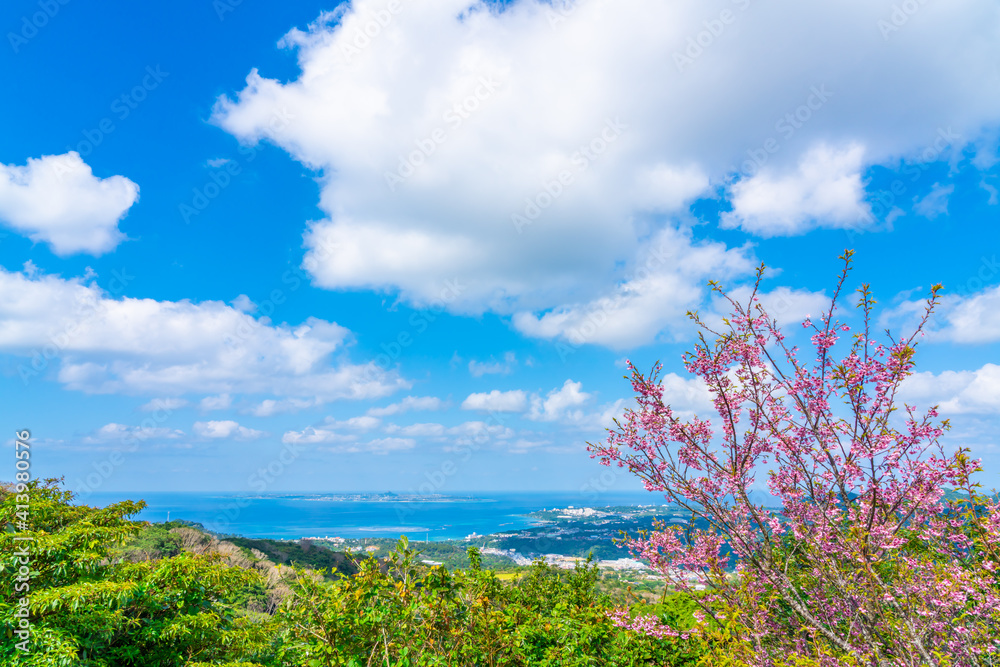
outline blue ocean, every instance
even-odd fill
[[[537,510],[569,507],[664,504],[661,496],[645,492],[601,493],[599,497],[586,499],[579,493],[494,493],[471,496],[406,496],[315,493],[279,494],[173,493],[95,493],[77,499],[84,504],[102,507],[124,499],[144,500],[148,506],[135,518],[153,522],[180,520],[195,522],[216,533],[278,539],[296,539],[306,537],[397,537],[405,535],[414,540],[443,540],[463,538],[473,533],[482,535],[521,529],[532,525],[532,519],[526,515]]]

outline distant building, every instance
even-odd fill
[[[592,516],[599,517],[607,516],[607,513],[587,507],[583,508],[575,508],[571,505],[568,509],[554,510],[560,512],[559,518],[590,517]]]
[[[620,559],[601,560],[597,563],[599,567],[618,571],[629,570],[643,570],[648,569],[647,565],[638,560],[629,558],[618,558]]]

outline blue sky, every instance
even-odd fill
[[[920,373],[907,387],[907,399],[924,406],[939,403],[955,426],[949,438],[984,458],[987,484],[996,485],[999,398],[1000,282],[998,214],[1000,111],[1000,9],[992,1],[795,3],[598,0],[472,4],[465,0],[254,3],[229,0],[163,3],[14,2],[2,10],[0,182],[0,363],[5,428],[33,431],[35,474],[61,476],[77,491],[195,490],[350,491],[628,490],[636,482],[599,467],[584,450],[629,402],[623,359],[644,367],[663,360],[674,404],[704,414],[708,398],[679,364],[694,338],[685,311],[717,312],[704,283],[715,278],[739,291],[761,261],[768,265],[767,300],[790,323],[818,313],[833,284],[844,248],[858,251],[849,287],[869,281],[881,303],[880,324],[900,331],[931,284],[944,282],[947,296],[918,357]]]

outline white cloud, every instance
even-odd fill
[[[232,397],[227,393],[216,396],[208,396],[203,398],[199,403],[199,408],[203,411],[210,411],[228,409],[232,403]]]
[[[395,374],[383,372],[373,364],[354,365],[344,358],[349,332],[338,324],[311,318],[299,326],[271,325],[267,319],[256,319],[220,302],[158,301],[150,299],[111,298],[98,287],[78,279],[67,280],[52,275],[30,276],[0,269],[0,351],[29,358],[45,346],[59,357],[58,380],[71,389],[94,393],[154,394],[159,395],[240,393],[314,399],[326,402],[343,398],[379,398],[408,385]],[[27,360],[17,368],[26,379],[39,374]]]
[[[514,431],[508,427],[502,424],[491,424],[481,421],[469,421],[448,429],[446,434],[456,437],[458,443],[479,442],[483,442],[490,439],[498,439],[505,440],[514,436]]]
[[[591,400],[592,395],[582,391],[582,383],[567,379],[561,388],[550,391],[544,399],[537,395],[532,397],[531,409],[528,415],[530,419],[541,421],[555,421],[566,417],[567,412],[584,404]]]
[[[987,203],[992,206],[998,204],[1000,201],[1000,191],[995,187],[987,182],[985,178],[980,182],[980,186],[989,196]]]
[[[331,444],[351,442],[356,440],[358,436],[351,434],[344,434],[328,429],[312,427],[307,427],[301,431],[288,431],[283,434],[282,443],[307,444]]]
[[[49,244],[53,252],[61,256],[79,253],[99,255],[114,249],[125,237],[116,226],[139,197],[139,186],[121,175],[102,179],[94,176],[91,169],[75,151],[62,155],[47,155],[37,159],[29,158],[25,166],[0,164],[0,219],[13,229],[35,241]]]
[[[390,433],[397,433],[405,436],[414,437],[440,437],[446,434],[446,427],[438,423],[418,423],[403,427],[393,424],[387,425],[386,431]]]
[[[829,310],[830,298],[822,292],[813,292],[785,287],[779,287],[767,292],[758,293],[758,304],[764,307],[765,311],[779,324],[799,324],[808,318],[818,319],[820,315]],[[728,290],[728,294],[744,307],[748,305],[752,290],[744,285]],[[729,316],[732,305],[720,298],[714,304],[719,317]]]
[[[340,421],[332,418],[328,418],[325,423],[326,425],[337,428],[343,428],[360,431],[369,431],[381,426],[381,420],[375,417],[367,416],[359,416]]]
[[[995,2],[982,0],[927,4],[887,43],[876,25],[890,10],[867,1],[730,6],[737,19],[690,63],[679,68],[677,57],[718,13],[697,0],[578,0],[559,25],[549,25],[547,3],[523,0],[500,10],[464,0],[431,0],[406,6],[357,54],[346,50],[383,0],[356,0],[346,14],[328,14],[306,30],[289,33],[283,44],[297,49],[302,75],[286,83],[252,71],[235,99],[219,99],[213,120],[243,141],[269,140],[321,175],[319,204],[326,216],[306,230],[307,266],[322,287],[395,290],[416,304],[442,300],[457,312],[556,313],[534,328],[524,314],[520,325],[548,337],[564,335],[603,298],[625,322],[617,336],[607,326],[594,342],[652,339],[649,331],[677,318],[705,293],[698,283],[679,279],[691,273],[687,253],[680,251],[657,279],[627,281],[624,275],[646,247],[650,234],[683,214],[694,197],[715,195],[754,151],[770,145],[762,171],[726,189],[736,208],[728,223],[762,234],[799,233],[807,227],[852,225],[864,210],[861,175],[867,167],[917,156],[937,138],[939,119],[946,118],[963,146],[1000,117],[1000,77],[993,65],[1000,57]],[[518,234],[510,218],[534,207],[545,208]],[[386,180],[409,162],[422,162],[391,191]],[[669,313],[661,316],[648,305],[666,297]],[[557,182],[561,170],[571,177],[568,186]],[[607,284],[622,286],[610,295]]]
[[[521,390],[515,390],[503,392],[499,390],[494,390],[488,393],[472,393],[464,400],[461,407],[465,410],[474,410],[498,412],[523,412],[527,406],[527,394]]]
[[[510,373],[516,364],[516,356],[514,352],[505,353],[503,362],[492,359],[488,362],[481,362],[474,360],[470,360],[468,366],[470,374],[475,377],[479,377],[490,374],[498,374],[505,375]]]
[[[280,414],[297,412],[312,407],[323,404],[317,398],[309,399],[288,398],[279,400],[271,399],[266,399],[257,405],[250,409],[249,413],[259,417],[266,417]]]
[[[448,427],[439,423],[419,423],[403,426],[392,424],[386,425],[385,431],[390,434],[416,438],[431,438],[437,440],[450,437],[455,439],[459,443],[469,443],[475,441],[481,443],[489,439],[505,440],[514,436],[514,431],[503,424],[491,424],[481,421],[471,421]]]
[[[388,405],[384,407],[372,408],[368,410],[367,414],[376,417],[381,417],[399,414],[410,410],[423,411],[434,411],[443,409],[445,405],[444,401],[435,397],[421,397],[407,396],[402,401]]]
[[[942,414],[962,414],[966,413],[993,414],[1000,413],[1000,365],[989,363],[974,371],[947,371],[937,374],[926,372],[915,373],[904,381],[899,394],[901,400],[913,405],[924,408],[937,404]]]
[[[515,313],[512,321],[517,330],[528,336],[565,341],[556,348],[563,357],[585,344],[600,344],[616,349],[623,349],[652,342],[664,328],[677,330],[686,325],[686,312],[699,306],[704,294],[703,286],[708,279],[722,279],[751,272],[754,264],[748,249],[732,250],[719,243],[692,243],[689,233],[668,229],[659,233],[648,249],[630,269],[628,278],[609,293],[588,302],[564,306],[538,315],[528,312]]]
[[[530,440],[523,438],[521,438],[511,443],[509,450],[510,452],[519,454],[538,449],[552,443],[548,440]]]
[[[358,437],[356,433],[362,433],[377,429],[381,424],[381,419],[365,415],[342,420],[338,420],[332,417],[327,417],[319,427],[310,426],[300,431],[287,431],[283,436],[283,442],[290,443],[317,444],[327,444],[356,442]],[[355,433],[347,433],[343,431],[351,431]]]
[[[180,409],[189,405],[189,401],[179,398],[156,398],[141,406],[139,410],[143,412],[155,412],[162,411],[171,412]]]
[[[236,422],[231,420],[221,420],[219,421],[195,422],[193,426],[194,433],[200,437],[210,439],[233,439],[245,441],[250,440],[257,439],[266,435],[264,432],[243,426]]]
[[[935,333],[945,339],[959,343],[985,343],[1000,340],[1000,285],[968,297],[945,298],[941,314],[947,323]]]
[[[864,164],[864,148],[858,144],[837,150],[825,145],[818,145],[804,155],[796,170],[791,173],[779,173],[767,168],[747,179],[736,182],[731,189],[733,211],[721,215],[721,223],[724,228],[741,227],[744,231],[766,237],[801,234],[816,227],[853,228],[865,226],[870,216],[870,208],[864,202],[865,193],[861,174]]]
[[[357,435],[351,434],[345,434],[326,428],[307,427],[301,431],[287,431],[282,438],[283,443],[319,445],[328,451],[339,453],[358,453],[367,452],[377,454],[386,454],[392,451],[411,449],[416,445],[416,441],[411,438],[388,437],[375,439],[363,443],[358,441]]]
[[[244,294],[240,294],[231,302],[234,308],[242,312],[249,314],[256,312],[258,306],[250,300],[248,296]]]
[[[696,414],[703,419],[713,416],[715,412],[712,395],[703,379],[698,377],[685,378],[673,373],[668,373],[661,376],[660,384],[663,388],[663,401],[672,408],[676,416],[682,419],[689,419]]]
[[[525,415],[528,419],[545,422],[558,422],[575,430],[586,431],[608,428],[612,425],[615,418],[621,416],[625,401],[620,399],[598,408],[596,411],[584,409],[583,406],[591,402],[595,395],[582,391],[582,382],[575,382],[568,379],[561,388],[552,390],[543,398],[536,393],[531,399],[531,410]]]
[[[170,439],[176,439],[184,436],[184,431],[163,427],[141,425],[137,426],[130,426],[117,423],[110,423],[98,429],[90,435],[83,438],[83,442],[87,444],[98,444]]]
[[[940,215],[948,213],[948,208],[949,198],[954,191],[954,185],[942,186],[938,183],[934,183],[931,192],[914,204],[914,211],[920,215],[929,219],[934,219]]]
[[[386,454],[393,451],[400,451],[414,448],[416,444],[415,440],[408,438],[400,438],[388,437],[386,438],[376,439],[357,447],[352,447],[348,450],[353,452],[362,451],[366,451],[378,454]]]
[[[927,327],[927,340],[931,342],[949,342],[965,344],[982,344],[1000,341],[1000,286],[995,286],[967,296],[944,294]],[[921,300],[904,300],[881,315],[880,324],[883,328],[890,327],[899,333],[909,334],[915,327],[924,313],[926,302]]]

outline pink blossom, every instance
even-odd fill
[[[756,298],[756,288],[747,308],[716,288],[733,308],[724,331],[716,333],[693,315],[707,335],[682,359],[688,371],[703,379],[713,393],[714,418],[680,419],[664,401],[658,363],[647,376],[628,363],[636,405],[591,453],[604,464],[629,468],[651,489],[691,512],[695,520],[690,527],[659,526],[647,535],[627,539],[623,544],[681,590],[707,587],[699,619],[716,618],[722,605],[741,610],[739,618],[762,666],[792,655],[815,655],[822,644],[823,665],[870,664],[915,665],[947,663],[959,667],[985,665],[983,656],[1000,657],[1000,585],[995,574],[1000,557],[1000,502],[977,495],[969,478],[981,468],[964,450],[947,452],[940,440],[946,428],[933,408],[921,413],[895,400],[902,381],[914,372],[914,349],[937,302],[937,287],[931,293],[923,319],[911,335],[883,343],[873,335],[873,301],[866,285],[859,289],[863,320],[851,338],[839,337],[852,329],[837,320],[837,304],[851,264],[849,252],[833,300],[818,324],[806,319],[802,327],[811,328],[812,360],[803,361]],[[651,618],[630,618],[622,611],[615,623],[657,637],[677,637],[675,632]],[[758,475],[765,476],[768,489],[781,501],[777,511],[752,500],[750,490]],[[965,492],[965,501],[945,500],[945,487]]]

